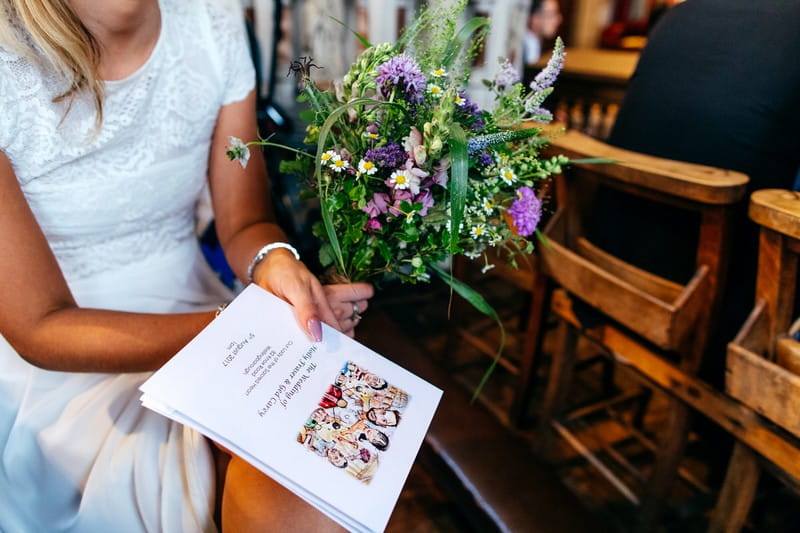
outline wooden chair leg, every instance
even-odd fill
[[[518,383],[510,413],[511,422],[520,428],[527,425],[529,416],[528,409],[535,385],[537,372],[540,360],[541,347],[544,334],[545,325],[550,307],[550,296],[551,290],[543,276],[536,276],[531,294],[524,340],[520,357],[520,366]]]
[[[658,448],[655,459],[654,469],[647,482],[634,529],[635,532],[648,533],[654,531],[660,517],[664,503],[668,500],[670,492],[677,476],[679,466],[683,456],[689,432],[690,411],[688,406],[678,399],[673,397],[668,397],[668,411],[666,423],[658,440]]]
[[[753,501],[760,474],[760,469],[756,453],[744,444],[737,442],[734,449],[720,494],[709,525],[708,533],[738,533],[743,527]]]
[[[552,423],[564,410],[564,405],[574,372],[574,368],[577,356],[578,331],[563,320],[559,324],[559,336],[561,340],[558,351],[552,354],[551,362],[545,395],[537,429],[537,440],[535,448],[538,454],[546,459],[549,455],[553,433]]]

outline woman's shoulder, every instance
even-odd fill
[[[9,46],[0,42],[0,150],[6,150],[14,137],[23,127],[19,124],[21,108],[25,106],[25,102],[29,102],[35,99],[41,92],[44,85],[41,75],[41,71],[33,57],[17,46]]]
[[[18,98],[29,98],[46,86],[52,85],[46,82],[43,65],[43,60],[38,57],[35,49],[23,40],[13,44],[0,40],[0,94],[0,100],[5,101]]]

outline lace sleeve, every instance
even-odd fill
[[[212,23],[212,32],[222,58],[222,66],[225,85],[222,104],[226,105],[244,99],[255,86],[255,73],[243,18],[236,15],[242,15],[240,10],[229,11],[212,2],[209,7]]]
[[[2,48],[0,48],[0,151],[6,152],[13,140],[13,137],[18,130],[17,123],[19,111],[19,105],[17,93],[13,80],[13,70],[11,67],[10,59],[6,56]]]

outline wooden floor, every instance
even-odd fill
[[[699,420],[694,424],[698,429],[692,436],[682,469],[685,478],[677,483],[660,528],[662,532],[691,533],[706,531],[709,513],[715,501],[732,442],[728,436],[709,423]],[[449,291],[442,283],[422,286],[384,286],[372,304],[390,315],[406,333],[435,357],[443,356],[446,337]],[[457,506],[448,499],[425,468],[418,463],[412,470],[387,529],[389,533],[471,531],[468,521],[458,513]],[[556,464],[561,478],[588,506],[601,511],[622,530],[632,521],[635,510],[606,480],[577,456],[569,446],[562,444]],[[800,498],[769,476],[765,476],[745,532],[800,532]],[[630,413],[620,412],[619,416],[595,421],[584,429],[574,427],[589,442],[611,442],[630,459],[645,468],[650,451],[638,441],[624,441],[624,425],[630,422]],[[511,399],[510,377],[500,368],[492,377],[484,395],[484,403],[504,423],[509,424],[505,414]],[[466,350],[458,352],[459,380],[468,388],[473,388],[489,363],[486,358]],[[503,319],[507,329],[513,333],[516,318],[515,295],[506,285],[482,287],[484,294],[499,309],[508,309]],[[602,367],[594,364],[581,374],[574,401],[579,403],[602,393]],[[656,390],[649,402],[644,427],[658,427],[660,415],[659,406],[664,400]],[[614,385],[630,392],[633,399],[642,387],[632,376],[615,373]],[[516,430],[520,438],[535,443],[536,437],[532,429]],[[487,322],[481,334],[491,343],[497,329]],[[545,337],[545,354],[552,349],[552,332]],[[591,356],[593,348],[587,345],[580,349],[585,358]],[[634,485],[639,482],[631,473],[621,473]],[[513,352],[514,339],[512,334],[508,341],[509,351]]]

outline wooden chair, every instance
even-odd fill
[[[575,159],[606,157],[614,163],[571,165],[561,177],[565,182],[566,200],[547,232],[551,245],[539,247],[541,269],[557,288],[552,295],[552,310],[560,321],[561,348],[553,355],[538,429],[539,449],[546,457],[555,432],[595,466],[628,500],[640,506],[635,530],[651,531],[674,481],[687,439],[689,407],[680,399],[669,395],[665,422],[657,443],[647,442],[655,457],[653,468],[640,491],[630,487],[605,464],[591,446],[581,442],[562,417],[576,359],[579,332],[617,361],[633,368],[648,381],[669,389],[675,376],[693,377],[701,364],[721,295],[720,286],[725,277],[733,209],[743,196],[748,179],[744,175],[715,168],[672,161],[618,149],[579,133],[569,132],[553,141],[549,149]],[[582,229],[598,184],[636,196],[699,213],[699,223],[694,276],[683,286],[623,261],[592,244]],[[573,304],[579,300],[593,311],[593,325],[584,324],[586,314],[576,313]],[[612,445],[605,446],[602,454],[632,468]],[[581,410],[584,414],[614,405],[614,399]]]
[[[728,394],[743,405],[779,426],[765,425],[763,431],[769,431],[773,441],[749,442],[737,441],[709,531],[715,533],[739,531],[745,522],[756,490],[763,464],[796,490],[800,490],[800,471],[788,468],[786,463],[800,465],[800,369],[797,364],[800,354],[800,343],[785,335],[798,310],[795,306],[800,248],[800,193],[781,190],[760,190],[752,194],[749,211],[750,218],[761,226],[756,301],[754,310],[735,339],[728,347],[726,385]]]

